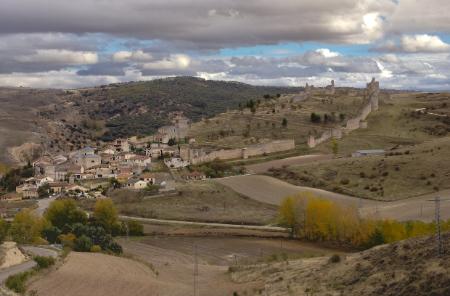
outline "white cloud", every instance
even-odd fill
[[[74,65],[81,65],[96,64],[98,61],[98,57],[97,53],[93,52],[81,51],[74,51],[62,49],[38,49],[35,53],[27,55],[23,55],[15,57],[16,61],[24,63],[49,63],[53,64]]]
[[[444,52],[449,51],[450,45],[444,42],[437,36],[430,35],[426,34],[422,34],[418,35],[409,36],[411,35],[406,35],[401,38],[401,49],[406,52],[414,53],[419,52]]]
[[[340,54],[338,52],[334,52],[326,48],[321,48],[314,51],[318,53],[319,53],[326,58],[330,58],[339,56]]]
[[[130,61],[135,62],[146,62],[151,61],[153,60],[153,56],[149,53],[143,52],[142,50],[139,50],[135,51],[123,51],[115,52],[113,55],[113,61],[118,62],[126,62]]]
[[[185,69],[188,68],[191,63],[191,60],[189,56],[182,54],[173,54],[175,55],[171,55],[167,58],[162,59],[162,60],[151,62],[143,64],[143,69],[149,70],[153,70],[157,69],[162,70]]]

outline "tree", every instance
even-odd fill
[[[332,139],[331,144],[332,151],[335,156],[339,153],[338,152],[339,146],[337,141],[335,140],[337,139]]]
[[[283,118],[282,122],[282,126],[285,127],[287,127],[288,122],[286,118]]]
[[[93,216],[95,219],[107,232],[111,233],[114,227],[118,222],[118,215],[116,207],[111,199],[100,199],[96,202]]]
[[[77,207],[76,203],[71,199],[64,199],[62,200],[56,200],[51,203],[49,207],[45,213],[45,218],[54,226],[62,230],[67,229],[66,225],[71,227],[74,223],[85,223],[87,220],[87,216],[85,212]]]
[[[51,225],[42,230],[42,234],[45,239],[50,243],[52,244],[57,243],[59,235],[61,234],[61,230],[58,228],[54,226]]]
[[[51,189],[49,184],[47,183],[39,187],[37,191],[38,193],[39,198],[45,198],[49,196]]]
[[[170,138],[168,141],[168,146],[173,146],[177,144],[175,143],[177,143],[175,138]]]
[[[16,214],[10,228],[10,235],[12,236],[13,240],[19,243],[32,243],[38,241],[41,237],[41,233],[47,224],[46,220],[40,217],[30,209],[25,209]]]
[[[90,251],[92,246],[93,246],[92,240],[88,237],[84,235],[81,236],[75,239],[74,244],[74,249],[75,251],[84,252],[88,252]]]
[[[4,241],[7,236],[9,227],[8,223],[4,220],[0,218],[0,244]]]
[[[313,112],[312,112],[310,116],[310,118],[311,122],[316,123],[320,123],[321,121],[321,116]]]

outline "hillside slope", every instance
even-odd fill
[[[168,119],[168,113],[174,111],[183,111],[187,117],[194,121],[198,121],[203,117],[209,117],[225,111],[229,108],[237,108],[239,104],[251,99],[262,98],[264,94],[275,95],[279,93],[298,92],[300,88],[254,86],[236,82],[214,81],[191,77],[175,77],[142,82],[134,82],[110,85],[87,89],[73,91],[69,99],[76,104],[70,107],[79,109],[80,115],[87,116],[91,119],[105,121],[108,131],[102,138],[107,140],[116,137],[147,134],[154,131],[159,127],[167,123]]]
[[[398,243],[376,247],[366,251],[350,255],[338,262],[332,264],[328,257],[315,258],[269,264],[235,267],[231,278],[240,283],[259,281],[265,282],[260,290],[251,292],[246,295],[269,295],[273,296],[292,295],[367,295],[403,296],[416,295],[450,295],[450,233],[445,233],[443,237],[445,254],[440,257],[437,256],[435,236],[402,241]]]

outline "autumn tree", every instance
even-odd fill
[[[70,199],[65,199],[61,200],[56,200],[51,203],[49,207],[46,211],[44,216],[51,224],[61,230],[66,226],[70,226],[76,223],[85,223],[87,220],[87,214],[82,210],[78,208],[74,200]]]
[[[15,215],[14,219],[11,224],[9,232],[13,240],[19,243],[33,243],[38,242],[41,237],[41,233],[43,229],[44,229],[48,222],[43,218],[39,217],[33,210],[28,209],[24,209]]]
[[[118,224],[118,215],[116,207],[111,199],[100,199],[96,202],[94,211],[93,216],[98,223],[103,226],[106,231],[110,233]]]

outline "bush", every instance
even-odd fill
[[[123,249],[122,248],[118,243],[114,242],[113,242],[108,246],[108,250],[109,250],[115,254],[121,254],[123,253]]]
[[[346,179],[343,179],[339,182],[343,185],[346,185],[350,183],[349,179],[345,178]]]
[[[90,238],[84,235],[83,235],[76,239],[75,238],[74,249],[75,251],[84,252],[88,252],[90,251],[92,246],[93,246],[92,241]]]
[[[69,233],[67,234],[62,234],[58,236],[58,239],[64,247],[73,248],[74,246],[74,242],[76,238],[76,237],[73,233]]]
[[[20,294],[24,293],[26,289],[25,284],[27,280],[33,273],[32,271],[27,271],[18,274],[12,275],[8,277],[5,283],[6,287],[15,292]]]
[[[337,263],[341,261],[340,255],[336,254],[332,255],[329,259],[329,262],[332,263]]]
[[[144,231],[143,224],[137,221],[136,221],[131,220],[124,223],[123,231],[125,231],[123,234],[127,235],[126,231],[126,227],[128,227],[128,235],[135,236],[140,236],[144,235]]]
[[[52,257],[40,256],[36,256],[33,258],[36,263],[37,263],[38,267],[38,269],[42,269],[47,268],[55,264],[55,259]]]
[[[90,252],[97,253],[102,251],[101,247],[98,245],[93,245],[90,250]]]
[[[59,235],[61,234],[61,230],[58,228],[54,226],[50,226],[46,228],[45,228],[42,232],[43,237],[50,243],[52,244],[57,243]]]

